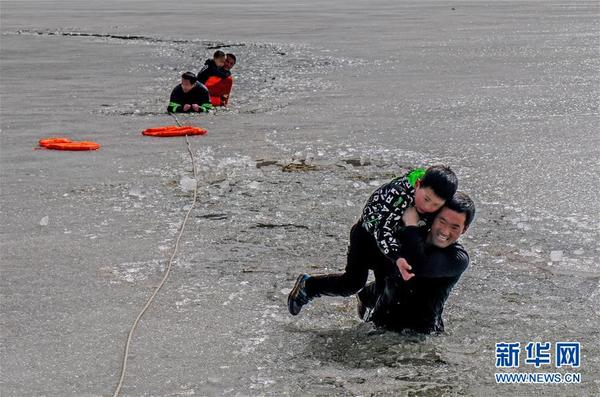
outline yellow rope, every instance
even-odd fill
[[[178,235],[173,252],[170,258],[163,277],[161,281],[147,301],[133,323],[128,335],[125,347],[120,377],[118,384],[112,397],[116,397],[119,395],[125,376],[127,366],[127,362],[131,341],[135,330],[141,318],[153,301],[158,292],[162,288],[170,274],[173,261],[178,250],[180,240],[184,231],[188,218],[196,203],[197,195],[197,183],[194,188],[192,205],[186,214]],[[195,160],[187,135],[185,137],[188,151],[190,155],[192,162],[194,178],[197,181],[197,176]],[[180,125],[176,117],[173,115],[178,124]]]

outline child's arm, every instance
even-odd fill
[[[213,70],[213,75],[218,77],[224,79],[230,76],[231,76],[231,72],[222,68],[215,68],[214,72]]]
[[[402,217],[403,222],[405,226],[398,232],[397,239],[402,243],[401,257],[396,260],[396,265],[403,279],[407,281],[415,276],[414,272],[410,272],[414,267],[419,268],[425,260],[425,256],[424,251],[425,241],[422,235],[423,231],[419,228],[422,222],[420,217],[415,208],[412,206],[406,209]]]
[[[398,238],[402,244],[401,257],[397,259],[396,264],[403,279],[406,281],[415,276],[415,272],[418,273],[427,259],[425,255],[425,231],[423,227],[417,226],[407,226],[398,233]]]

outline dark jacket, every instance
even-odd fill
[[[363,209],[361,220],[364,229],[368,231],[375,239],[380,250],[384,255],[394,262],[400,257],[401,244],[397,237],[397,233],[404,225],[402,217],[406,209],[414,205],[415,191],[416,182],[424,176],[425,172],[425,168],[417,168],[400,177],[396,178],[380,187],[371,195]],[[426,221],[429,221],[429,217],[426,217]]]
[[[461,243],[455,243],[443,249],[438,247],[425,245],[426,229],[409,227],[400,238],[403,242],[402,255],[412,265],[415,276],[408,281],[404,281],[400,276],[388,276],[380,286],[378,290],[374,283],[367,285],[359,294],[361,301],[373,309],[368,319],[377,326],[398,331],[406,329],[424,333],[439,333],[445,331],[442,316],[444,305],[452,289],[468,266],[470,258]]]
[[[202,84],[196,83],[190,91],[186,93],[182,90],[181,84],[177,85],[173,90],[170,97],[170,102],[166,110],[171,113],[179,113],[184,112],[182,107],[186,104],[195,104],[202,105],[211,103],[208,89]],[[194,110],[191,109],[186,112],[191,112]]]
[[[217,67],[213,59],[208,59],[203,66],[197,75],[197,79],[199,83],[205,84],[209,77],[214,76],[225,78],[231,76],[231,72],[222,68]]]

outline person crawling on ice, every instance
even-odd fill
[[[209,77],[216,76],[222,78],[226,78],[232,75],[231,74],[230,70],[223,69],[227,59],[226,55],[222,50],[218,50],[214,52],[212,59],[207,59],[201,69],[197,75],[197,79],[201,84],[205,84]]]
[[[467,230],[475,215],[475,205],[469,196],[462,192],[457,192],[436,215],[430,228],[419,226],[416,214],[405,218],[406,226],[398,236],[402,243],[401,255],[408,261],[407,270],[413,269],[414,273],[406,272],[402,277],[390,274],[365,286],[357,295],[358,301],[357,309],[360,318],[372,322],[378,327],[400,332],[406,330],[422,333],[440,333],[444,331],[442,315],[445,303],[452,290],[469,264],[469,255],[458,240]]]
[[[198,83],[195,75],[191,72],[184,72],[181,77],[181,83],[174,88],[171,94],[167,110],[170,113],[208,112],[212,107],[208,90],[204,85]]]
[[[388,274],[407,274],[406,261],[401,255],[401,243],[395,235],[404,225],[403,215],[410,207],[425,218],[439,210],[456,192],[458,181],[454,172],[446,165],[435,165],[426,169],[420,168],[412,170],[403,176],[394,179],[376,190],[368,200],[357,223],[351,228],[345,273],[312,276],[305,274],[299,275],[288,297],[288,310],[293,315],[299,314],[301,308],[311,300],[322,295],[335,296],[351,296],[365,286],[368,276],[369,270],[373,270],[376,280],[384,280]]]

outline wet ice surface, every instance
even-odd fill
[[[202,317],[206,342],[219,335],[214,344],[226,343],[228,352],[223,356],[197,340],[196,354],[216,360],[206,370],[209,375],[193,383],[167,383],[161,392],[236,394],[250,390],[250,394],[381,394],[412,393],[429,395],[475,393],[490,387],[478,384],[482,378],[492,379],[493,344],[508,337],[544,341],[570,335],[588,346],[586,356],[592,368],[596,352],[592,340],[583,335],[595,335],[597,324],[599,289],[594,264],[582,248],[549,251],[554,242],[535,234],[523,224],[538,226],[545,223],[493,203],[482,203],[476,231],[468,234],[465,243],[472,255],[472,267],[455,291],[446,311],[447,334],[435,337],[381,333],[357,320],[353,299],[322,299],[309,306],[295,319],[286,312],[285,296],[298,272],[330,272],[342,269],[348,230],[369,193],[387,179],[406,170],[406,165],[395,162],[394,157],[384,152],[347,148],[310,148],[277,158],[259,159],[208,144],[193,150],[197,161],[199,196],[165,299],[177,320]],[[159,187],[141,188],[136,184],[116,187],[112,201],[115,212],[137,211],[140,217],[157,217],[156,228],[169,228],[159,247],[170,247],[192,194],[181,190],[181,180],[192,179],[181,172],[189,167],[185,152],[180,152],[178,160],[161,169],[149,169],[145,173],[158,175],[165,181]],[[156,283],[165,262],[152,261],[109,265],[100,269],[109,283],[130,283],[146,289]],[[518,238],[505,238],[492,244],[489,235],[497,235],[498,228]],[[181,352],[178,358],[197,366],[196,359]],[[577,324],[572,323],[571,307],[577,307],[580,315]],[[308,168],[305,152],[315,152]],[[146,376],[143,368],[134,368],[141,380]],[[589,296],[577,294],[578,289],[589,291]],[[227,331],[218,327],[227,318]],[[80,198],[93,201],[93,193]],[[504,211],[515,215],[507,220]]]
[[[101,104],[97,112],[107,116],[116,115],[143,115],[162,114],[166,108],[165,99],[169,97],[171,91],[180,81],[180,75],[186,71],[192,71],[195,75],[216,49],[235,53],[240,60],[234,70],[234,89],[229,109],[223,108],[219,110],[237,113],[261,113],[282,109],[295,99],[301,98],[327,90],[331,84],[321,76],[344,65],[355,65],[366,64],[364,60],[352,60],[337,58],[320,51],[317,58],[312,49],[302,45],[261,43],[251,43],[217,42],[198,40],[167,39],[156,37],[114,35],[65,30],[40,30],[23,29],[9,33],[30,36],[56,36],[79,40],[129,46],[148,47],[148,58],[153,62],[131,66],[128,73],[147,75],[151,77],[136,96],[125,102]]]
[[[548,6],[537,20],[539,2],[516,13],[505,2],[472,14],[466,10],[456,29],[399,41],[402,51],[385,52],[385,35],[366,33],[373,57],[357,55],[321,45],[278,44],[242,39],[221,42],[158,35],[135,38],[71,35],[82,27],[11,31],[5,38],[86,52],[102,48],[118,66],[132,76],[146,74],[145,84],[114,97],[108,88],[96,107],[86,109],[83,118],[127,125],[120,138],[127,143],[128,133],[171,119],[158,116],[181,71],[196,70],[217,44],[239,55],[231,109],[196,118],[180,117],[185,122],[210,125],[209,136],[191,139],[199,176],[194,180],[185,144],[144,142],[150,160],[127,162],[106,133],[106,154],[123,162],[113,183],[82,179],[69,185],[42,185],[32,194],[48,208],[66,208],[67,213],[42,211],[15,228],[26,235],[55,232],[54,239],[66,245],[75,240],[99,258],[88,273],[81,263],[68,268],[66,280],[81,274],[63,292],[44,285],[59,277],[50,272],[39,282],[49,291],[40,305],[51,315],[38,329],[71,319],[70,331],[82,322],[91,341],[106,333],[89,352],[84,342],[60,339],[47,354],[29,351],[48,336],[35,330],[18,338],[25,311],[19,300],[33,288],[19,290],[8,330],[10,357],[27,353],[24,372],[16,359],[3,368],[19,384],[37,384],[32,393],[20,393],[19,386],[2,386],[8,395],[39,394],[107,394],[114,384],[124,331],[164,270],[196,184],[199,196],[174,264],[174,273],[139,329],[124,395],[525,395],[597,395],[600,351],[597,344],[600,312],[597,136],[598,80],[593,24],[587,18],[592,4]],[[449,161],[478,205],[477,221],[463,239],[473,261],[445,307],[446,334],[434,337],[380,333],[357,320],[353,298],[325,298],[312,303],[296,318],[286,313],[285,298],[297,275],[342,270],[349,230],[372,190],[410,166]],[[582,386],[498,386],[493,382],[495,342],[576,340],[582,342]],[[64,313],[72,303],[62,296],[91,281],[123,299],[116,306],[120,316],[102,321],[116,307],[99,304],[85,322]],[[89,353],[101,356],[86,380],[70,379],[86,372],[60,357],[73,350],[89,363]],[[146,247],[145,258],[134,258],[126,247]],[[64,370],[57,377],[43,365]],[[490,27],[477,19],[489,14]],[[45,59],[43,50],[35,52],[35,59]]]

